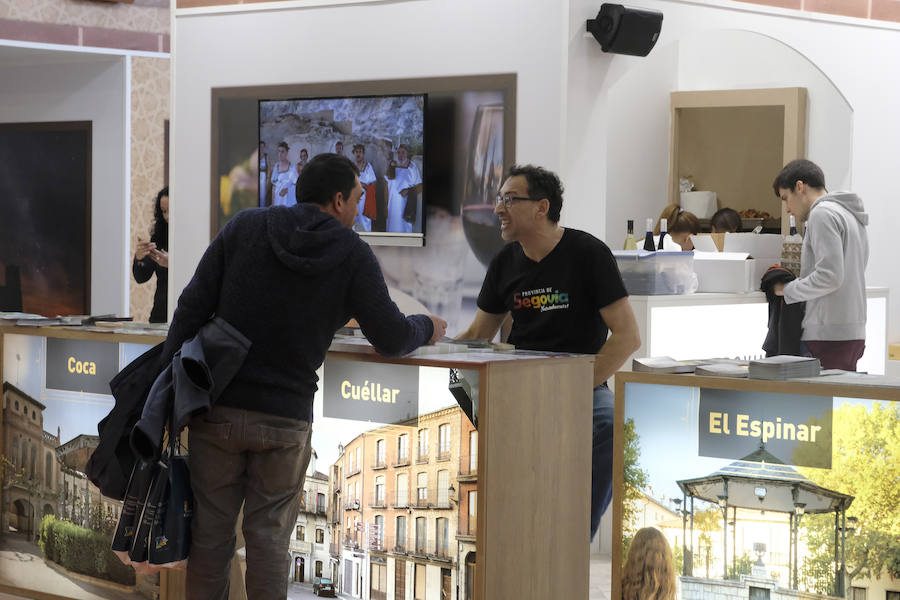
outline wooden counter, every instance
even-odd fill
[[[571,598],[588,598],[589,570],[589,522],[591,442],[591,397],[593,356],[528,353],[454,352],[435,354],[432,347],[408,357],[389,359],[378,355],[355,339],[334,345],[328,359],[343,359],[363,363],[380,363],[473,370],[479,373],[476,560],[474,596],[477,600]],[[9,334],[102,341],[155,344],[165,339],[159,335],[120,332],[108,333],[61,327],[0,327],[0,353],[4,336]],[[162,600],[184,597],[179,575],[162,577]]]

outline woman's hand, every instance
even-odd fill
[[[145,241],[138,237],[138,242],[134,258],[139,261],[144,259],[152,251],[156,249],[156,244],[152,242]]]
[[[287,194],[288,188],[284,188],[280,190],[279,195],[280,196],[284,196]]]
[[[168,255],[167,251],[156,248],[154,243],[154,248],[150,250],[149,255],[152,260],[164,268],[168,268]]]

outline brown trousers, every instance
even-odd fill
[[[311,428],[309,422],[228,407],[213,407],[207,414],[192,419],[189,425],[189,462],[195,507],[192,523],[192,540],[187,570],[187,599],[192,600],[227,600],[229,592],[229,569],[235,545],[235,527],[239,511],[244,505],[243,530],[246,543],[246,595],[255,600],[283,600],[287,593],[289,566],[289,542],[300,508],[300,496],[311,452]]]

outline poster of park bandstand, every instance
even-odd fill
[[[624,410],[624,463],[621,548],[615,548],[624,564],[633,534],[642,527],[655,527],[664,533],[674,556],[679,600],[795,599],[837,598],[900,600],[900,411],[896,402],[822,396],[777,394],[628,382]]]

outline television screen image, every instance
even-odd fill
[[[289,206],[296,203],[296,184],[304,165],[318,154],[334,153],[346,156],[357,164],[364,191],[353,228],[376,244],[378,236],[410,238],[410,245],[421,245],[424,229],[425,115],[427,95],[366,96],[339,98],[307,98],[284,100],[260,100],[259,105],[258,200],[260,206],[281,205]]]
[[[302,149],[307,161],[316,153],[334,150],[340,140],[342,153],[352,160],[356,134],[363,138],[364,158],[375,174],[374,194],[369,195],[368,211],[376,210],[371,232],[361,228],[367,223],[361,218],[355,225],[363,240],[371,245],[392,293],[420,303],[412,312],[432,312],[447,320],[452,331],[460,331],[470,323],[476,312],[476,300],[488,263],[504,244],[493,205],[505,169],[515,162],[515,74],[502,75],[307,84],[213,89],[210,185],[210,237],[214,237],[241,210],[270,205],[272,198],[272,165],[279,160],[278,145],[283,139],[288,146],[287,165],[300,163]],[[369,141],[363,124],[351,124],[352,134],[339,138],[335,122],[327,121],[324,127],[329,132],[318,145],[304,142],[301,134],[269,135],[279,120],[301,123],[293,110],[300,105],[331,103],[327,109],[333,112],[337,97],[362,102],[400,100],[403,109],[424,107],[424,125],[415,124],[425,132],[421,147],[402,138],[390,141],[409,145],[423,184],[417,202],[404,205],[418,213],[411,233],[388,233],[385,215],[387,142]],[[274,121],[267,126],[260,119],[260,101],[270,105]],[[281,197],[290,199],[296,195],[289,189]],[[342,112],[336,111],[329,118],[338,121]],[[361,203],[364,218],[367,206]]]

